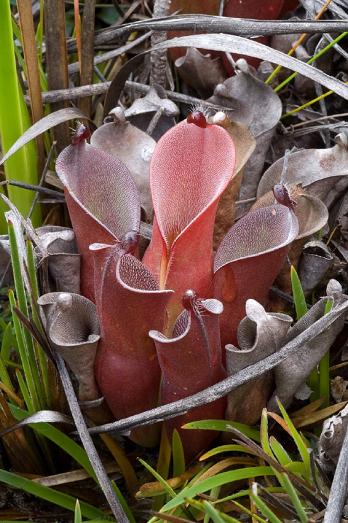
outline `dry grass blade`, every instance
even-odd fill
[[[196,474],[201,470],[202,466],[200,465],[196,465],[191,468],[187,469],[184,473],[179,476],[167,479],[166,481],[171,488],[176,489],[180,488],[182,486]],[[151,497],[160,493],[163,493],[164,491],[163,485],[158,481],[154,482],[146,483],[141,486],[136,494],[137,498]]]
[[[94,57],[93,62],[94,66],[104,62],[122,55],[126,53],[138,45],[142,43],[148,39],[152,35],[152,30],[131,41],[122,46],[116,48]],[[80,65],[79,62],[75,62],[68,65],[68,70],[69,74],[77,73],[80,69]]]
[[[228,52],[254,57],[269,61],[288,68],[332,90],[337,94],[348,100],[348,85],[297,59],[269,47],[258,42],[246,39],[239,36],[235,36],[224,34],[211,34],[207,35],[201,34],[199,35],[192,35],[171,39],[161,43],[127,61],[111,83],[105,100],[104,109],[104,115],[108,114],[112,108],[116,106],[122,91],[129,76],[141,62],[145,54],[157,49],[163,49],[179,47],[196,47],[202,49],[217,51]]]
[[[51,103],[57,101],[77,99],[87,96],[104,94],[109,88],[112,82],[108,81],[74,88],[48,91],[42,94],[43,103]],[[225,110],[225,106],[220,106],[191,96],[180,93],[166,90],[165,93],[167,98],[175,102],[191,106],[200,104],[204,107],[217,111]],[[126,81],[125,86],[126,90],[145,95],[149,92],[150,86],[136,82],[130,81]],[[28,96],[26,98],[27,104],[29,101]]]
[[[9,427],[0,431],[0,437],[10,433],[30,424],[41,423],[58,423],[73,424],[73,421],[70,417],[55,411],[47,410],[43,410],[35,413],[36,414],[31,415],[19,422],[14,424]]]
[[[85,480],[90,479],[90,475],[83,469],[80,469],[71,471],[52,475],[43,477],[33,478],[32,480],[37,483],[50,487],[73,483]],[[107,473],[109,474],[119,472],[119,467],[114,463],[109,463],[104,466]]]
[[[32,7],[30,3],[25,0],[17,0],[18,9],[22,38],[22,42],[24,53],[26,68],[26,75],[29,89],[32,118],[33,123],[39,120],[43,117],[43,109],[38,62],[34,26],[32,14]],[[39,158],[39,164],[41,168],[44,163],[44,146],[42,137],[40,135],[37,139]]]
[[[57,111],[44,117],[33,125],[26,131],[19,138],[11,147],[3,157],[0,162],[0,166],[17,151],[26,144],[44,132],[64,122],[74,119],[87,119],[86,115],[76,108],[66,108]]]
[[[91,433],[114,432],[122,432],[129,431],[132,427],[142,426],[173,417],[187,412],[195,407],[212,402],[222,397],[239,386],[275,367],[281,362],[286,360],[290,355],[294,354],[302,348],[304,344],[311,340],[323,332],[328,328],[344,313],[348,310],[348,302],[345,302],[315,322],[307,329],[280,349],[277,353],[273,354],[261,361],[244,369],[240,372],[200,392],[186,398],[144,412],[116,422],[89,429]]]
[[[317,423],[330,417],[338,412],[342,409],[347,405],[347,401],[345,401],[340,403],[332,405],[323,409],[318,410],[312,413],[297,417],[292,417],[292,420],[296,428],[305,427]]]
[[[346,31],[348,27],[347,20],[337,21],[314,21],[283,20],[271,21],[233,18],[220,16],[196,15],[178,15],[160,19],[153,19],[125,24],[120,27],[110,27],[95,35],[94,46],[108,43],[114,39],[124,36],[134,31],[144,30],[165,31],[185,31],[201,33],[223,33],[243,36],[303,33],[333,33]],[[69,53],[76,50],[76,41],[72,38],[68,44]]]
[[[242,54],[257,58],[281,65],[310,79],[332,90],[337,94],[348,100],[348,86],[342,82],[303,62],[258,42],[237,36],[217,34],[211,34],[207,35],[192,35],[183,37],[175,38],[157,45],[155,49],[178,47],[195,47],[205,49]]]

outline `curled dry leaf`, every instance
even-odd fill
[[[145,132],[148,128],[153,118],[160,112],[159,119],[152,134],[153,137],[156,141],[175,124],[174,118],[179,115],[179,109],[175,103],[167,98],[164,89],[158,86],[153,86],[144,97],[137,98],[129,108],[125,112],[126,118],[133,124],[140,129]]]
[[[121,419],[157,406],[161,374],[153,342],[147,334],[153,328],[161,330],[164,324],[166,305],[173,291],[168,290],[160,290],[157,282],[152,275],[139,260],[114,246],[94,244],[90,246],[94,260],[95,282],[95,292],[98,315],[101,325],[101,338],[96,361],[96,378],[102,393],[116,419]],[[156,425],[132,431],[130,438],[145,446],[154,446],[158,441],[159,427]]]
[[[79,400],[84,401],[93,400],[100,397],[94,376],[94,364],[97,347],[100,337],[99,325],[95,305],[88,299],[78,294],[54,292],[41,296],[38,301],[42,314],[43,321],[49,341],[66,362],[78,380],[79,386]]]
[[[226,345],[226,363],[228,375],[234,375],[250,365],[262,360],[275,352],[281,347],[292,322],[292,317],[279,313],[267,313],[261,304],[250,298],[246,303],[246,317],[239,323],[237,334],[238,348],[232,345]],[[228,395],[228,404],[226,414],[226,418],[252,425],[259,420],[262,410],[266,405],[272,391],[273,381],[272,372],[270,371],[257,378],[237,388]]]
[[[178,317],[173,330],[173,336],[169,338],[158,331],[151,330],[149,334],[155,342],[158,358],[162,373],[161,390],[161,403],[164,404],[184,398],[218,382],[226,376],[222,364],[222,360],[219,327],[219,315],[223,308],[221,303],[216,299],[200,300],[192,291],[188,291],[185,295],[190,301],[186,309]],[[192,421],[204,419],[223,419],[226,403],[224,397],[220,400],[192,410],[186,414],[167,421],[166,428],[170,437],[174,428],[179,431],[184,446],[186,457],[189,459],[208,446],[211,441],[216,438],[216,432],[204,431],[197,431],[192,439],[190,432],[179,429],[183,425]]]
[[[277,397],[286,408],[289,405],[297,391],[301,389],[310,374],[325,354],[330,348],[336,337],[343,328],[346,313],[344,311],[335,321],[332,325],[319,336],[306,343],[296,355],[296,357],[290,357],[275,368],[275,378],[276,388],[268,406],[269,410],[277,410],[277,403],[276,399]],[[327,297],[321,298],[290,330],[284,341],[284,344],[288,343],[314,323],[319,320],[324,316],[327,301],[331,300],[333,310],[348,300],[348,297],[343,294],[341,286],[336,280],[330,280],[327,289]]]
[[[330,472],[335,470],[347,429],[348,425],[348,404],[336,415],[329,418],[323,423],[323,427],[320,435],[318,447],[320,464],[325,471]]]
[[[245,304],[248,298],[252,298],[264,304],[267,298],[268,292],[283,264],[290,245],[298,234],[298,221],[294,213],[284,205],[277,204],[250,212],[233,226],[222,241],[216,254],[214,266],[214,281],[215,297],[224,303],[224,310],[221,316],[221,334],[223,346],[228,343],[237,344],[236,334],[239,323],[244,316]]]
[[[185,82],[189,86],[193,87],[202,98],[206,98],[212,95],[213,92],[216,85],[221,83],[225,80],[226,76],[220,60],[218,57],[213,58],[210,54],[204,54],[194,47],[193,47],[186,50],[186,54],[175,61],[175,66],[180,76]]]
[[[35,252],[39,259],[39,263],[44,269],[47,262],[47,268],[50,281],[50,290],[65,292],[80,293],[80,256],[77,252],[77,248],[75,240],[75,235],[73,229],[57,226],[44,226],[36,229],[36,233],[40,241],[40,248],[36,247]]]
[[[322,281],[326,274],[332,266],[334,262],[334,257],[325,243],[321,241],[316,240],[307,243],[304,247],[299,263],[298,272],[304,292],[310,292]]]
[[[282,182],[291,185],[296,185],[301,184],[311,195],[321,199],[329,207],[337,197],[341,193],[348,187],[348,151],[346,135],[338,136],[337,143],[334,147],[325,149],[307,149],[289,154],[287,170],[283,175]],[[284,157],[277,161],[265,172],[260,181],[257,192],[257,198],[272,190],[273,186],[280,182],[282,177],[284,161]]]
[[[300,187],[292,185],[287,185],[286,187],[290,196],[296,204],[294,210],[299,223],[299,231],[297,239],[305,238],[317,232],[325,226],[328,220],[328,211],[326,205],[317,197],[312,195]],[[273,191],[269,191],[258,199],[253,205],[252,210],[270,205],[275,201]]]
[[[232,120],[245,126],[249,129],[256,141],[256,147],[251,157],[245,167],[245,172],[243,185],[241,189],[240,198],[245,199],[251,198],[255,196],[267,152],[269,147],[282,111],[281,99],[274,93],[272,88],[256,78],[243,65],[243,71],[239,70],[235,76],[226,80],[215,88],[214,95],[208,101],[232,109],[228,114]]]
[[[215,220],[214,237],[214,248],[217,248],[222,239],[233,224],[235,215],[235,203],[240,187],[243,175],[243,169],[255,148],[256,142],[248,128],[243,125],[230,120],[226,114],[222,112],[217,112],[212,119],[212,123],[221,126],[226,129],[232,138],[235,146],[236,160],[234,172],[234,176],[225,190],[220,199]]]
[[[153,209],[150,190],[149,175],[149,168],[152,155],[156,143],[154,139],[144,132],[130,123],[126,121],[125,116],[121,108],[117,108],[112,113],[114,116],[114,122],[104,124],[95,131],[91,138],[91,145],[108,153],[114,156],[123,162],[129,170],[135,182],[139,192],[141,205],[145,212],[147,220],[151,221],[153,214]]]
[[[89,251],[89,245],[96,242],[100,242],[108,244],[118,243],[124,235],[131,231],[138,232],[140,221],[140,203],[138,191],[128,169],[120,160],[101,150],[92,146],[82,140],[65,148],[58,157],[56,164],[57,173],[64,186],[65,194],[70,216],[76,237],[78,249],[81,256],[81,290],[83,295],[92,300],[94,296],[93,261]]]

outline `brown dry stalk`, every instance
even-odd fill
[[[307,33],[302,33],[300,37],[298,39],[292,46],[292,47],[287,55],[292,56],[298,47],[307,39],[308,35]],[[326,12],[332,0],[326,0],[325,4],[324,4],[320,10],[314,18],[314,20],[318,20],[321,19],[322,15]]]
[[[45,10],[44,14],[46,43],[46,67],[49,89],[66,89],[68,86],[68,76],[66,47],[65,28],[65,4],[64,0],[45,0]],[[69,144],[69,128],[67,122],[58,126],[54,130],[54,135],[57,142],[57,148],[60,150]],[[61,102],[53,105],[51,110],[57,110],[68,106],[65,102]]]
[[[162,87],[166,86],[167,50],[164,50],[151,51],[151,62],[150,85],[159,85]],[[168,15],[172,0],[155,0],[153,11],[153,18],[161,18]],[[167,37],[167,32],[155,32],[151,38],[152,47],[161,42],[165,41]]]
[[[32,14],[32,4],[26,0],[17,0],[20,25],[22,37],[22,42],[26,67],[26,74],[30,98],[31,113],[33,123],[39,120],[43,117],[43,104],[42,100],[38,62],[36,45],[34,24]],[[43,137],[41,136],[36,138],[38,148],[39,160],[39,169],[42,169],[44,162],[44,150]]]
[[[75,32],[76,36],[77,50],[78,60],[81,65],[81,20],[79,12],[79,0],[74,0],[74,12]]]
[[[81,47],[80,54],[80,85],[91,84],[93,80],[94,56],[94,40],[95,6],[96,0],[86,0],[84,4],[82,27]],[[79,104],[79,108],[89,117],[91,113],[91,106],[92,100],[90,96],[89,98],[82,99]]]

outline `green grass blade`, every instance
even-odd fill
[[[154,469],[150,465],[140,458],[138,458],[140,463],[150,472],[161,485],[166,493],[173,499],[176,495],[175,491],[172,488],[162,476]]]
[[[269,440],[270,446],[275,456],[281,465],[285,466],[292,462],[291,458],[287,452],[278,440],[273,436],[271,436]]]
[[[245,506],[235,501],[234,504],[239,508],[241,512],[243,512],[248,515],[249,515],[251,520],[257,521],[260,523],[267,523],[267,521],[255,513],[250,510]]]
[[[174,429],[172,437],[172,448],[173,470],[173,476],[175,477],[179,476],[184,473],[186,468],[184,451],[182,442],[180,436],[179,432],[175,429]]]
[[[310,58],[306,63],[311,64],[317,60],[330,50],[331,48],[348,35],[348,32],[343,32],[338,36],[334,39],[326,46],[317,53]],[[274,92],[278,92],[287,85],[290,81],[294,79],[298,74],[296,71],[289,76],[275,88],[274,87]]]
[[[0,482],[4,483],[12,487],[17,488],[42,499],[66,509],[74,513],[75,509],[75,498],[71,497],[71,496],[40,484],[28,479],[10,472],[0,469]],[[81,502],[81,514],[89,519],[105,518],[105,514],[97,508],[84,502]]]
[[[39,296],[39,288],[37,278],[35,261],[32,243],[28,240],[26,253],[27,255],[27,261],[28,275],[31,291],[29,296],[30,300],[32,315],[33,320],[39,332],[42,330],[41,322],[38,314],[37,303]],[[49,382],[48,359],[44,351],[35,340],[34,342],[34,350],[39,371],[41,378],[42,386],[40,391],[44,396],[44,403],[46,407],[51,407],[51,398]]]
[[[130,523],[137,523],[131,510],[125,498],[120,490],[114,481],[112,481],[112,485],[118,498],[123,509],[128,518],[129,522]]]
[[[25,377],[32,400],[33,406],[38,410],[45,407],[42,385],[37,365],[36,354],[35,354],[33,341],[31,335],[27,329],[21,326],[22,337],[25,350],[20,352]],[[15,285],[16,297],[18,301],[18,308],[27,319],[29,317],[29,313],[23,277],[24,267],[22,266],[23,262],[20,257],[19,246],[21,239],[21,231],[18,231],[16,224],[12,219],[13,214],[12,211],[7,215],[9,240],[11,253],[11,259],[13,274]],[[17,316],[14,311],[14,303],[11,303],[11,310],[13,317]]]
[[[308,312],[308,310],[305,297],[300,279],[295,268],[291,265],[291,279],[292,291],[295,307],[297,321]],[[309,378],[309,386],[313,392],[312,400],[320,397],[319,390],[319,377],[317,367],[312,372]]]
[[[297,321],[309,311],[307,306],[305,297],[300,279],[294,266],[291,266],[291,273],[290,271],[291,278],[292,292],[295,306]]]
[[[227,522],[228,523],[238,523],[240,521],[228,515],[223,513],[216,510],[211,503],[205,501],[201,502],[194,499],[187,499],[187,503],[200,512],[206,513],[204,514],[211,519],[211,515],[215,516],[215,519],[213,519],[213,522],[218,521],[222,521],[223,523]],[[210,507],[205,506],[207,502]],[[213,508],[212,511],[209,507]],[[197,516],[196,520],[200,516]],[[216,519],[218,517],[221,519]],[[157,520],[160,521],[162,520]]]
[[[323,405],[325,407],[329,406],[330,392],[330,352],[328,351],[323,357],[319,364],[319,397],[325,398]],[[333,305],[333,301],[329,298],[326,303],[325,308],[324,314],[328,314],[331,310]]]
[[[9,374],[3,359],[0,355],[0,381],[4,383],[12,392],[14,392],[14,388]]]
[[[15,336],[14,336],[12,323],[11,322],[7,324],[3,333],[1,348],[0,354],[4,361],[6,361],[10,359],[10,355],[12,347],[15,347]]]
[[[28,384],[35,389],[35,385],[32,376],[26,348],[24,334],[22,326],[17,316],[14,311],[16,304],[15,298],[12,289],[9,292],[9,299],[11,310],[13,317],[13,322],[15,331],[18,350],[21,362],[23,367],[23,371],[25,375],[29,377]],[[24,398],[28,409],[31,413],[35,411],[36,404],[34,404],[33,398],[28,389],[28,397]],[[28,388],[27,385],[26,383],[26,388]]]
[[[82,523],[82,517],[80,505],[79,501],[77,498],[76,502],[74,514],[74,523]]]
[[[184,503],[186,498],[190,498],[219,486],[221,486],[236,481],[264,476],[274,475],[271,467],[265,466],[260,466],[258,467],[249,467],[223,472],[205,480],[201,481],[201,482],[190,487],[186,487],[180,491],[176,497],[171,500],[162,507],[161,511],[167,511],[177,507],[183,503]]]
[[[222,453],[231,452],[240,452],[248,454],[255,455],[255,454],[248,449],[240,445],[234,444],[225,444],[227,445],[222,445],[214,448],[206,452],[201,456],[200,456],[199,460],[202,461],[209,459],[214,456],[218,455]]]
[[[225,521],[220,514],[219,511],[216,510],[213,505],[212,505],[207,501],[203,501],[204,510],[211,520],[215,523],[225,523]]]
[[[250,497],[260,512],[267,518],[270,523],[282,523],[281,521],[276,515],[266,504],[259,496],[252,493],[251,492]]]
[[[221,432],[230,432],[231,427],[236,429],[243,433],[244,435],[259,443],[260,439],[259,431],[245,424],[228,420],[202,420],[188,423],[183,426],[184,429],[192,429],[211,430],[215,430]]]
[[[277,403],[283,417],[300,454],[305,467],[306,474],[306,478],[310,481],[311,475],[310,456],[306,445],[301,435],[297,430],[282,404],[278,399]]]
[[[286,489],[287,493],[291,500],[292,504],[296,511],[298,516],[301,523],[306,523],[308,522],[308,518],[306,513],[303,507],[300,499],[292,483],[289,478],[286,474],[282,474],[283,484]]]
[[[1,51],[0,58],[0,134],[2,145],[2,152],[5,153],[30,125],[29,115],[19,83],[17,74],[10,2],[5,0],[0,2],[0,47]],[[14,179],[31,184],[37,184],[38,179],[37,170],[37,161],[36,144],[32,142],[18,152],[5,163],[5,174],[7,179]],[[8,186],[8,193],[11,200],[25,217],[28,213],[34,197],[33,193],[13,186]],[[40,213],[38,207],[33,217],[35,226],[40,224]],[[1,212],[0,230],[5,231],[3,216]],[[4,210],[3,204],[1,203],[2,210]]]
[[[26,406],[31,413],[33,413],[34,409],[31,402],[32,401],[28,390],[27,385],[25,382],[21,371],[17,370],[16,375],[20,391],[23,398]]]

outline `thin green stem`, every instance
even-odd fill
[[[307,61],[308,64],[312,64],[314,62],[322,56],[334,46],[334,45],[347,36],[348,32],[344,32],[341,34],[321,50],[313,56]],[[289,82],[295,78],[298,74],[296,71],[289,76],[275,88],[274,87],[274,92],[278,92],[286,86]]]
[[[323,405],[324,407],[329,406],[330,390],[330,353],[329,351],[324,355],[319,364],[319,397],[325,398]],[[333,305],[332,300],[329,299],[326,304],[325,309],[325,315],[331,310]]]
[[[333,94],[334,91],[330,90],[315,98],[296,108],[283,115],[281,118],[283,119],[287,117],[291,116],[307,108]],[[344,83],[348,84],[348,81]]]

